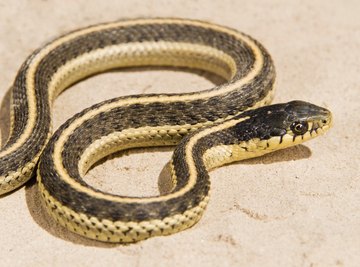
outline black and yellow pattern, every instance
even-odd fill
[[[52,102],[58,94],[73,83],[91,75],[114,68],[134,66],[175,66],[195,68],[212,72],[225,78],[227,82],[211,89],[192,93],[131,96],[109,100],[91,107],[68,120],[51,138],[42,155],[38,170],[39,187],[49,211],[58,221],[72,231],[96,239],[113,242],[133,242],[153,236],[169,234],[189,227],[199,220],[208,202],[209,184],[208,170],[232,161],[264,154],[274,150],[296,144],[315,136],[329,127],[331,116],[328,111],[305,102],[294,102],[251,110],[268,104],[272,101],[275,73],[271,57],[261,45],[250,37],[231,29],[199,21],[175,19],[138,19],[99,25],[72,32],[53,41],[33,53],[24,64],[20,70],[14,84],[11,136],[0,154],[0,193],[8,192],[21,185],[29,178],[43,149],[50,138],[51,126],[50,113]],[[182,138],[190,132],[195,132],[183,139],[175,151],[172,162],[173,191],[160,197],[137,198],[125,197],[104,193],[89,186],[81,179],[90,166],[99,159],[113,152],[134,147],[170,145],[178,144]],[[295,132],[306,127],[306,132]]]

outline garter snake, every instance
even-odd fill
[[[25,183],[37,169],[37,178],[40,192],[48,211],[58,222],[72,231],[90,238],[111,242],[132,242],[158,235],[167,235],[190,227],[200,219],[208,202],[210,185],[208,171],[214,168],[234,161],[257,156],[303,142],[327,130],[331,122],[331,113],[326,109],[301,101],[266,106],[272,101],[275,72],[271,57],[261,44],[249,36],[232,29],[201,21],[165,18],[127,20],[97,25],[75,31],[57,38],[31,54],[21,67],[14,81],[11,100],[11,134],[0,152],[0,194],[9,192]],[[74,83],[86,77],[115,68],[135,66],[170,66],[194,68],[214,73],[224,78],[227,82],[204,91],[180,94],[138,95],[120,97],[97,104],[79,113],[70,119],[51,135],[51,107],[57,95]],[[115,195],[103,192],[88,185],[82,178],[96,161],[116,151],[137,147],[171,145],[178,144],[171,161],[173,187],[171,191],[161,196],[140,198]]]

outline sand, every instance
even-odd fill
[[[6,96],[18,69],[27,55],[53,37],[83,26],[130,17],[176,16],[207,20],[235,28],[250,34],[262,42],[272,55],[277,69],[277,91],[274,103],[298,99],[309,101],[329,108],[334,114],[334,126],[327,135],[305,144],[260,158],[223,167],[211,173],[212,189],[211,200],[203,218],[194,228],[171,236],[154,238],[132,245],[110,245],[85,239],[69,232],[56,224],[45,212],[38,197],[36,184],[32,182],[9,195],[0,198],[0,266],[207,266],[360,266],[360,156],[358,142],[360,134],[360,34],[360,1],[289,1],[285,0],[267,1],[168,1],[164,0],[132,1],[39,1],[10,1],[0,0],[0,97],[6,107]],[[56,128],[73,114],[94,103],[117,96],[131,94],[190,91],[208,88],[218,81],[200,72],[192,72],[157,69],[138,69],[103,74],[79,83],[61,95],[55,103],[54,122]],[[141,149],[120,154],[92,169],[85,179],[104,191],[140,196],[158,194],[158,180],[171,156],[171,149]],[[1,111],[1,128],[6,129],[6,108]]]

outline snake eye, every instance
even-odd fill
[[[308,123],[306,122],[295,122],[291,124],[290,128],[293,132],[294,134],[301,135],[307,132],[308,128]]]

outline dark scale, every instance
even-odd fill
[[[237,89],[224,95],[212,97],[206,101],[202,100],[169,103],[156,101],[148,104],[134,104],[129,107],[119,107],[90,119],[74,131],[65,144],[63,151],[64,167],[73,178],[83,185],[87,186],[78,173],[77,165],[80,157],[89,144],[103,136],[115,131],[146,126],[177,125],[186,124],[194,125],[200,122],[217,120],[237,113],[252,105],[261,98],[265,97],[271,88],[275,77],[270,57],[255,79],[255,89],[246,86]],[[236,62],[237,72],[232,80],[211,90],[217,90],[247,75],[251,70],[255,60],[252,50],[245,43],[223,33],[214,31],[208,28],[186,25],[166,24],[155,24],[151,25],[137,25],[131,26],[108,29],[78,37],[58,47],[42,60],[41,66],[37,70],[38,84],[37,95],[45,100],[47,96],[46,87],[56,69],[68,61],[82,54],[99,48],[122,43],[155,41],[184,42],[204,45],[216,48],[230,55]],[[86,195],[71,188],[52,172],[53,164],[51,157],[53,146],[61,132],[73,121],[84,114],[84,111],[71,119],[55,133],[46,149],[47,153],[42,158],[42,167],[40,171],[42,182],[49,193],[64,205],[72,207],[75,211],[95,216],[101,219],[121,220],[126,221],[136,219],[166,217],[199,204],[203,200],[198,197],[185,199],[191,195],[205,195],[209,187],[209,177],[201,177],[200,182],[185,195],[176,200],[169,200],[169,202],[144,204],[139,211],[134,203],[115,203],[104,200],[93,200]],[[179,188],[187,183],[188,165],[179,165],[183,174],[179,179],[178,184]],[[39,125],[38,130],[46,133],[48,129],[44,129]],[[41,119],[49,119],[46,114],[41,114]],[[132,100],[141,96],[130,96]],[[264,49],[263,54],[268,56]],[[98,107],[102,104],[98,104],[93,107]],[[199,161],[195,164],[204,164]],[[103,103],[109,103],[112,99]],[[266,80],[265,84],[260,82]],[[188,93],[192,95],[196,93]],[[112,122],[109,118],[113,118]]]

